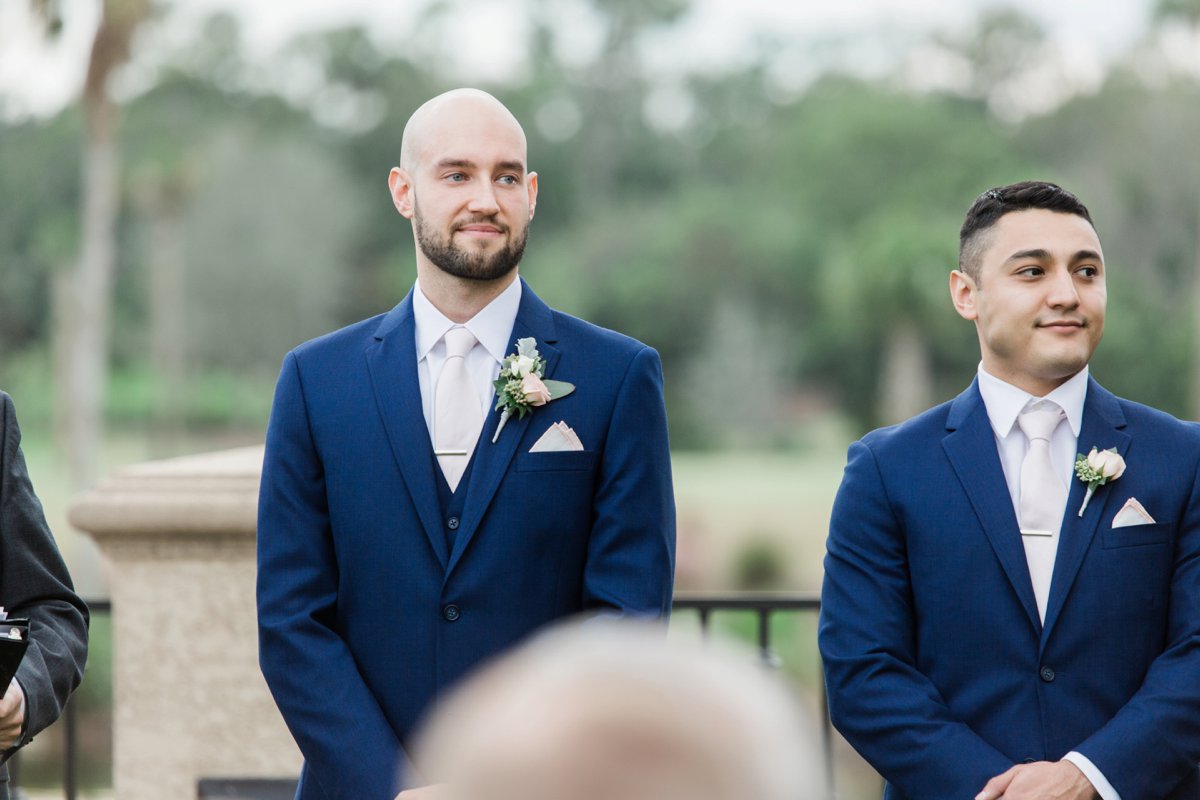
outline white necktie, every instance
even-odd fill
[[[434,392],[434,446],[439,464],[452,491],[458,486],[480,434],[483,422],[479,396],[466,367],[466,357],[478,341],[467,328],[455,327],[445,332],[446,357]]]
[[[1044,622],[1046,608],[1057,550],[1061,523],[1067,499],[1067,490],[1053,466],[1051,459],[1050,439],[1064,417],[1064,411],[1054,403],[1043,401],[1027,408],[1019,415],[1017,423],[1029,441],[1029,447],[1021,466],[1020,483],[1020,527],[1039,615]]]

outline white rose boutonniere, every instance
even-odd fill
[[[499,376],[494,382],[496,394],[496,410],[503,409],[492,442],[496,442],[505,425],[514,412],[520,419],[530,412],[532,408],[544,405],[552,400],[567,396],[575,390],[575,386],[569,382],[543,379],[547,361],[539,356],[534,338],[522,338],[517,341],[517,352],[506,357],[502,363]]]
[[[1078,454],[1075,464],[1075,471],[1079,479],[1087,484],[1087,492],[1077,515],[1082,516],[1096,489],[1110,481],[1114,481],[1122,475],[1126,468],[1125,461],[1115,448],[1100,450],[1093,446],[1088,455]]]

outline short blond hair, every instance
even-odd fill
[[[592,621],[555,628],[482,671],[439,708],[416,748],[417,767],[429,782],[446,783],[453,800],[800,800],[824,797],[824,777],[814,725],[806,725],[792,695],[748,653],[734,652],[728,646],[668,641],[661,628],[642,623]]]

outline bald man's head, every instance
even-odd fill
[[[527,154],[526,138],[522,127],[513,114],[497,99],[489,93],[473,88],[460,88],[446,92],[427,101],[412,114],[404,129],[401,146],[400,167],[413,173],[433,142],[438,141],[447,129],[457,128],[468,122],[486,122],[514,136],[520,143],[521,161],[525,161]]]
[[[400,166],[392,169],[388,180],[392,199],[399,213],[412,221],[417,247],[417,268],[424,285],[443,276],[471,282],[498,285],[511,278],[522,257],[536,201],[538,176],[527,168],[527,142],[521,126],[505,106],[489,94],[475,89],[458,89],[430,99],[411,116],[403,135]]]

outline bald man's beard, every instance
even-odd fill
[[[528,235],[528,225],[515,238],[510,228],[496,220],[488,218],[476,218],[460,222],[458,226],[483,223],[497,226],[504,233],[510,236],[504,247],[493,253],[473,252],[454,243],[452,230],[446,234],[440,234],[427,224],[418,207],[414,204],[414,231],[418,246],[430,262],[447,274],[459,278],[477,281],[493,281],[508,275],[519,264],[524,252]]]

